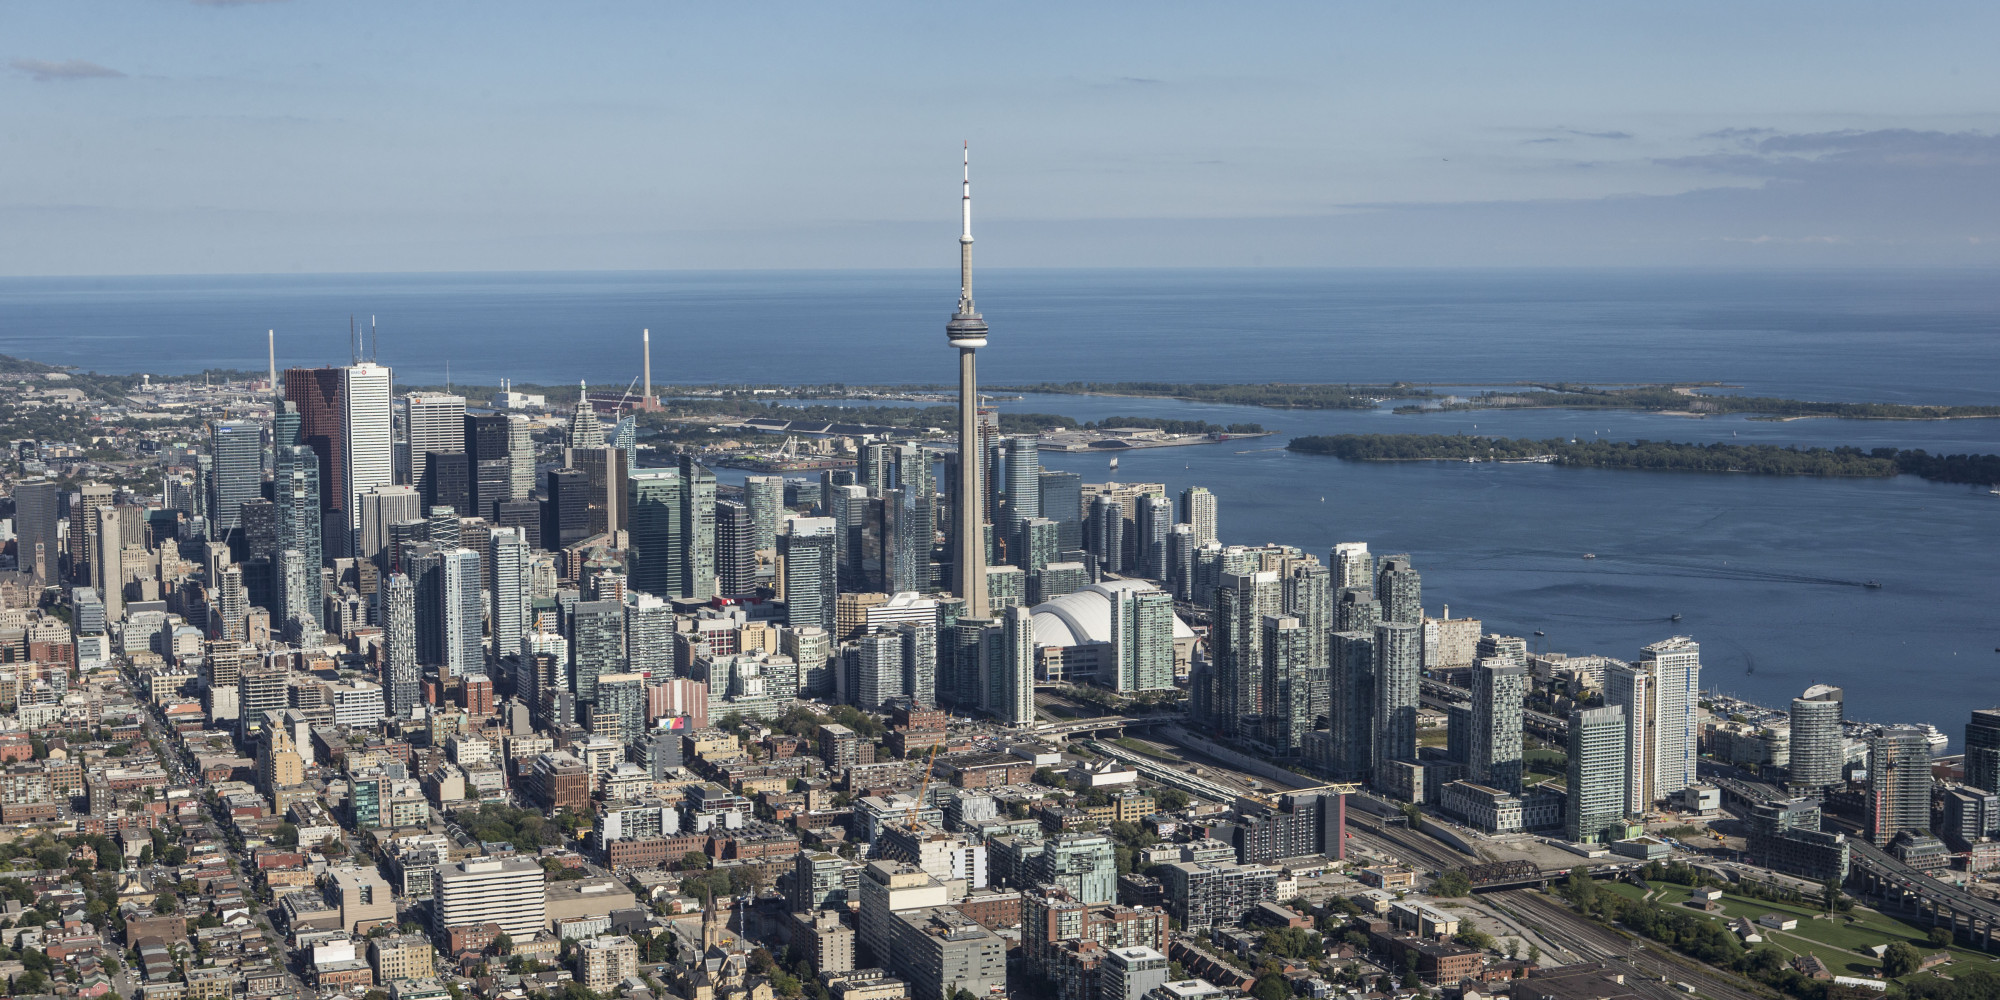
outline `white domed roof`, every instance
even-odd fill
[[[1111,600],[1121,591],[1153,592],[1159,588],[1143,580],[1110,580],[1090,586],[1036,606],[1031,611],[1037,646],[1072,646],[1111,642]],[[1193,638],[1195,633],[1175,615],[1173,620],[1174,638]]]

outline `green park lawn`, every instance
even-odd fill
[[[1725,893],[1721,901],[1723,917],[1709,915],[1709,919],[1730,920],[1740,917],[1752,919],[1771,912],[1798,918],[1798,927],[1788,932],[1759,927],[1766,942],[1789,957],[1806,953],[1817,955],[1837,975],[1876,976],[1879,964],[1867,948],[1906,940],[1926,955],[1937,951],[1926,940],[1927,929],[1875,912],[1858,909],[1826,919],[1812,919],[1821,912],[1816,908],[1759,900]],[[2000,957],[1956,944],[1946,948],[1953,956],[1955,973],[1977,970],[2000,972]],[[1672,883],[1656,882],[1653,898],[1664,905],[1681,907],[1688,897],[1686,888]],[[1643,896],[1636,886],[1617,882],[1610,887],[1631,899]]]

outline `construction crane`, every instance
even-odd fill
[[[938,751],[945,745],[941,742],[933,745],[926,761],[924,781],[920,788],[919,794],[912,806],[909,817],[906,823],[906,829],[914,830],[917,823],[917,816],[927,800],[928,788],[934,775],[932,770]]]

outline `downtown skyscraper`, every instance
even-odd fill
[[[301,421],[301,441],[319,457],[325,555],[333,559],[353,556],[361,525],[361,497],[377,487],[394,485],[393,421],[390,368],[359,360],[350,366],[288,370],[285,375],[285,399],[297,406]]]
[[[262,444],[263,427],[253,420],[218,420],[210,425],[210,453],[214,461],[208,506],[210,513],[210,537],[219,540],[233,540],[242,526],[241,509],[244,502],[261,499],[263,477]]]
[[[631,505],[629,568],[631,587],[657,596],[705,600],[716,596],[716,485],[713,473],[689,456],[682,456],[678,470],[642,470],[631,477],[629,488]]]

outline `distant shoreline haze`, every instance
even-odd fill
[[[1814,401],[2000,406],[2000,283],[1987,271],[1718,272],[1678,270],[997,270],[982,273],[979,304],[995,331],[980,374],[989,387],[1073,381],[1376,384],[1412,379],[1434,384],[1724,382],[1746,395]],[[940,384],[953,375],[941,328],[955,301],[955,282],[945,270],[877,272],[604,272],[501,274],[0,279],[0,353],[111,373],[264,370],[264,330],[276,329],[280,367],[343,363],[350,357],[348,319],[379,321],[380,342],[367,348],[409,385],[456,384],[624,384],[639,373],[639,329],[652,329],[655,385],[767,383]]]

